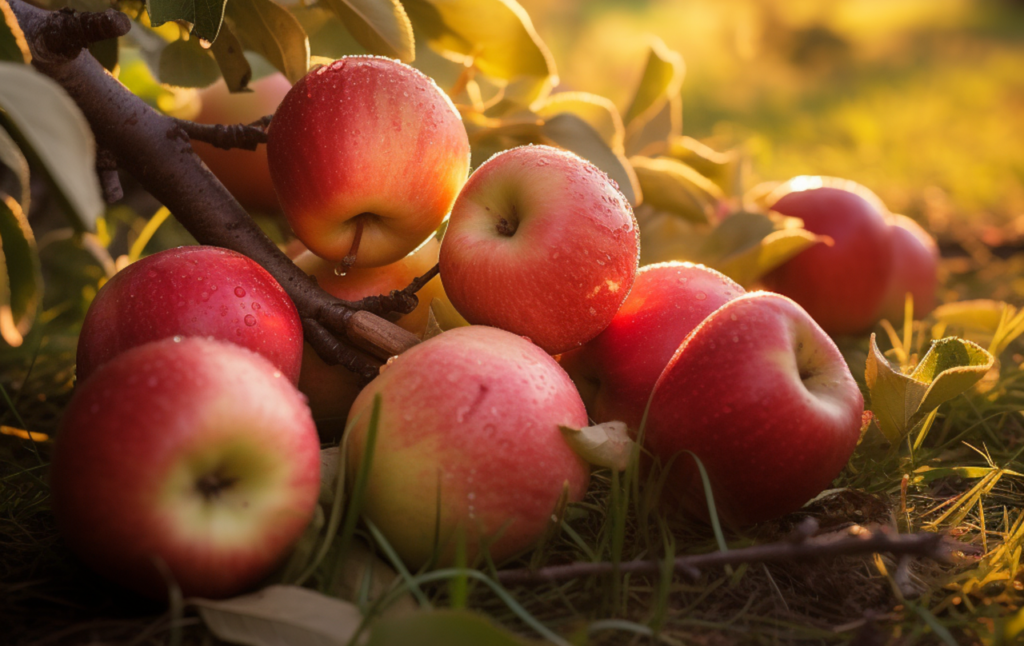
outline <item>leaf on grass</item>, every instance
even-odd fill
[[[784,228],[772,232],[753,245],[709,264],[734,280],[742,286],[749,287],[766,274],[809,247],[830,240],[826,237],[817,235],[802,228]],[[723,223],[732,219],[735,215],[726,219]]]
[[[6,177],[0,176],[0,192],[14,196],[22,207],[22,211],[28,213],[31,194],[29,168],[28,163],[18,146],[2,127],[0,127],[0,163],[11,170],[10,175]]]
[[[405,7],[397,0],[325,0],[324,5],[332,11],[343,23],[354,39],[370,53],[392,57],[408,63],[415,59],[415,44],[412,26]]]
[[[718,186],[689,166],[671,158],[654,158],[635,156],[629,160],[639,181],[646,203],[659,210],[673,213],[693,222],[706,223],[710,221],[718,200],[724,196]]]
[[[34,238],[26,217],[19,204],[10,196],[0,195],[0,337],[9,345],[16,347],[21,345],[24,336],[31,327],[41,302],[43,287],[41,270]]]
[[[373,626],[367,646],[460,646],[524,646],[538,643],[523,639],[494,624],[485,615],[465,610],[436,610],[434,611],[413,613],[403,617],[378,622]]]
[[[624,471],[627,467],[635,442],[630,438],[626,424],[620,421],[611,421],[579,429],[563,426],[559,427],[563,436],[574,451],[590,464],[610,468],[617,471]]]
[[[639,182],[629,162],[613,151],[594,128],[574,114],[565,112],[548,119],[540,129],[544,138],[563,148],[567,149],[588,160],[607,174],[616,184],[631,205],[636,206],[641,201],[641,191]]]
[[[93,231],[96,218],[103,212],[104,206],[95,169],[95,143],[87,121],[75,103],[59,85],[31,67],[18,63],[0,62],[0,106],[6,113],[0,120],[0,125],[12,125],[16,130],[9,130],[11,137],[23,144],[25,154],[34,154],[69,207],[77,228]]]
[[[681,55],[667,48],[660,39],[653,38],[646,65],[639,85],[632,101],[624,116],[628,136],[640,131],[644,125],[662,110],[669,99],[679,93],[685,74],[685,66]]]
[[[879,427],[891,444],[896,444],[921,422],[930,411],[967,390],[980,380],[995,362],[993,356],[974,343],[952,336],[932,342],[931,348],[911,375],[904,375],[887,361],[877,346],[876,337],[872,334],[865,376],[871,395],[872,410]]]
[[[915,470],[913,479],[914,483],[928,483],[940,478],[953,476],[965,479],[976,479],[983,478],[994,472],[1001,472],[1006,475],[1024,477],[1024,474],[991,466],[938,467],[922,466]]]
[[[226,16],[229,25],[244,47],[261,55],[294,84],[306,74],[309,65],[310,49],[306,33],[296,17],[286,9],[271,0],[232,0],[228,5]]]
[[[209,42],[215,41],[218,36],[224,16],[227,0],[146,0],[146,6],[152,27],[158,27],[166,22],[177,21],[184,21],[193,24],[192,34]]]
[[[524,76],[550,79],[554,85],[556,73],[553,57],[535,30],[526,11],[513,0],[405,0],[404,4],[417,31],[425,37],[430,47],[447,58],[462,63],[472,62],[484,75],[508,81]]]
[[[224,23],[216,41],[212,43],[210,50],[213,55],[228,88],[229,92],[240,92],[247,89],[253,75],[251,66],[244,54],[244,47],[229,23]]]
[[[7,0],[0,0],[0,61],[23,63],[27,64],[31,62],[31,56],[22,30]]]
[[[251,646],[344,646],[358,630],[363,616],[353,604],[297,586],[273,585],[258,592],[224,600],[189,599],[185,602],[196,607],[205,624],[217,638],[230,643]]]
[[[361,541],[353,541],[342,558],[338,573],[335,578],[336,586],[332,591],[334,595],[344,600],[361,603],[372,603],[390,591],[400,576],[390,565],[376,555]],[[389,617],[415,611],[419,607],[411,594],[405,593],[383,610],[384,615]]]
[[[561,92],[547,97],[540,105],[535,107],[535,112],[545,119],[549,119],[561,113],[573,114],[588,124],[597,131],[608,146],[617,153],[623,153],[624,137],[624,128],[621,116],[613,103],[605,97],[584,92]]]

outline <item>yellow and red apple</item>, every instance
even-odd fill
[[[939,249],[933,237],[913,220],[903,215],[895,215],[891,229],[892,243],[893,268],[879,317],[887,319],[897,325],[904,320],[906,294],[911,293],[913,300],[913,310],[915,317],[920,318],[931,312],[935,307],[938,278]]]
[[[448,213],[468,174],[470,149],[466,132],[454,103],[426,75],[403,63],[378,57],[349,56],[312,71],[293,87],[276,112],[268,134],[268,155],[273,184],[293,231],[314,254],[338,263],[350,256],[350,267],[379,266],[399,261],[434,232]]]

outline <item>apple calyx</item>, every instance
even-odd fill
[[[514,218],[511,222],[505,218],[500,218],[496,226],[497,231],[501,236],[512,237],[518,228],[518,220]],[[514,207],[513,209],[513,215],[515,212]]]
[[[220,469],[213,472],[205,474],[196,481],[196,488],[208,502],[218,497],[222,491],[230,488],[238,482],[239,478],[235,477],[225,476]]]

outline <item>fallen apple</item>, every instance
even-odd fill
[[[701,478],[690,452],[698,457],[706,469],[719,515],[729,524],[740,525],[771,519],[793,511],[827,487],[847,463],[857,443],[862,421],[863,397],[837,347],[807,313],[790,299],[764,291],[738,296],[715,311],[685,339],[656,384],[645,429],[644,444],[669,472],[663,492],[665,499],[688,512],[706,518],[708,513]]]
[[[933,237],[913,220],[903,215],[895,215],[891,229],[893,264],[892,274],[886,292],[879,318],[884,318],[897,325],[904,321],[906,293],[910,293],[913,299],[913,311],[916,318],[922,318],[935,308],[938,279],[939,249]]]
[[[380,418],[366,492],[364,514],[383,534],[410,568],[419,568],[430,560],[436,549],[441,563],[452,562],[458,532],[462,532],[470,561],[476,558],[485,543],[492,559],[500,562],[534,545],[544,532],[564,491],[569,501],[581,501],[589,481],[589,466],[566,444],[559,427],[583,428],[587,421],[585,409],[568,375],[540,348],[517,335],[490,327],[472,326],[446,331],[399,355],[358,396],[348,417],[352,426],[348,449],[348,474],[354,477],[364,456],[374,397],[381,396]]]
[[[599,423],[615,420],[623,421],[634,433],[638,428],[655,383],[685,337],[710,314],[726,302],[743,294],[745,290],[729,278],[714,270],[690,263],[667,262],[643,267],[638,272],[631,292],[606,329],[581,348],[563,354],[559,361],[577,384],[592,419]]]
[[[85,317],[78,342],[76,374],[79,380],[85,380],[102,364],[128,349],[151,341],[174,336],[212,337],[246,347],[266,357],[293,383],[297,383],[302,359],[302,326],[296,307],[274,278],[256,262],[237,252],[211,246],[186,246],[159,252],[131,264],[113,276],[98,292]]]
[[[187,596],[228,597],[254,585],[270,573],[312,518],[319,491],[319,441],[303,397],[272,363],[251,351],[220,341],[174,337],[132,348],[100,367],[75,393],[62,418],[51,466],[52,509],[66,543],[86,564],[109,579],[149,597],[163,598],[172,582]]]
[[[408,65],[381,57],[347,56],[309,73],[292,88],[277,111],[268,133],[268,157],[274,186],[293,231],[314,254],[350,267],[379,266],[399,261],[434,232],[448,213],[468,174],[470,149],[458,109],[430,78]]]
[[[639,230],[630,206],[615,184],[592,164],[571,153],[546,146],[523,146],[496,154],[475,171],[457,199],[440,250],[440,270],[450,301],[470,323],[498,327],[526,336],[551,354],[564,352],[591,340],[606,327],[628,294],[636,274],[639,254]]]

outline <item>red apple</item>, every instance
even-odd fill
[[[790,299],[763,291],[738,297],[715,311],[686,338],[657,382],[645,429],[644,444],[663,465],[671,465],[663,494],[689,512],[708,517],[701,479],[689,451],[698,456],[706,468],[720,517],[732,526],[770,519],[794,511],[829,485],[847,463],[858,441],[863,409],[863,397],[837,347],[808,314]]]
[[[154,563],[161,561],[185,596],[226,597],[250,588],[268,575],[311,520],[319,492],[319,441],[303,397],[273,365],[259,355],[225,342],[175,337],[132,348],[99,368],[92,378],[78,386],[61,422],[51,468],[52,506],[59,528],[70,548],[90,567],[116,582],[151,598],[164,598],[168,584]]]
[[[355,251],[354,267],[377,266],[399,261],[435,231],[450,209],[468,174],[470,145],[459,114],[449,98],[426,75],[402,63],[378,57],[351,56],[311,72],[293,87],[274,116],[268,135],[268,151],[272,181],[293,231],[313,253],[338,263]]]
[[[827,333],[835,335],[863,333],[875,323],[892,271],[891,237],[888,212],[878,198],[865,188],[849,181],[818,177],[796,177],[778,188],[766,199],[772,210],[803,219],[806,230],[832,238],[833,244],[813,245],[764,277],[763,282],[768,289],[792,298],[804,308]]]
[[[905,311],[905,298],[908,291],[913,297],[913,309],[915,317],[920,318],[934,310],[938,285],[938,267],[940,254],[935,240],[918,223],[904,215],[895,215],[891,229],[893,265],[892,274],[879,316],[897,324],[903,322]]]
[[[77,350],[77,378],[84,381],[102,364],[127,349],[152,341],[173,336],[192,336],[211,337],[240,345],[264,355],[293,383],[297,383],[302,356],[302,325],[294,304],[273,277],[256,262],[237,252],[211,246],[188,246],[168,250],[143,258],[120,271],[99,290],[84,319]]]
[[[440,269],[450,301],[469,322],[502,328],[526,336],[551,354],[565,352],[592,339],[606,327],[626,297],[635,278],[639,255],[639,230],[629,204],[613,182],[596,167],[572,153],[545,146],[525,146],[501,152],[477,168],[456,201],[440,252]]]
[[[375,268],[354,268],[341,277],[335,273],[336,263],[324,260],[307,251],[294,260],[302,270],[316,278],[319,285],[332,295],[345,300],[357,300],[367,296],[385,294],[404,288],[436,264],[440,245],[435,238],[430,238],[424,245],[398,262]],[[298,388],[308,397],[313,416],[325,439],[336,437],[344,427],[345,419],[354,400],[365,384],[361,378],[343,367],[326,365],[309,345],[305,343]],[[431,301],[436,298],[447,300],[439,277],[435,277],[418,292],[419,304],[414,311],[397,320],[396,324],[421,337],[427,325]]]
[[[519,336],[494,328],[471,326],[447,331],[399,355],[357,398],[348,417],[354,421],[349,444],[348,474],[355,475],[363,455],[375,395],[382,396],[380,419],[363,514],[377,526],[408,565],[415,569],[429,561],[439,536],[442,560],[450,563],[458,531],[464,532],[469,560],[473,560],[486,540],[491,557],[499,562],[534,545],[544,532],[565,486],[570,501],[581,501],[589,480],[589,466],[570,449],[558,428],[562,425],[580,428],[587,424],[586,411],[568,375],[543,350]]]
[[[560,362],[577,384],[592,419],[599,423],[614,420],[624,421],[633,432],[638,429],[650,395],[658,378],[685,337],[710,314],[726,302],[743,294],[745,290],[729,278],[714,270],[690,263],[669,262],[642,267],[639,271],[629,296],[605,330],[581,348],[562,355]]]
[[[272,213],[280,211],[280,206],[270,178],[266,147],[262,144],[254,151],[238,149],[224,150],[194,139],[192,145],[194,151],[232,194],[245,208],[254,211]],[[230,93],[223,79],[198,93],[202,108],[194,121],[205,124],[223,124],[230,125],[251,123],[265,116],[273,114],[284,97],[291,88],[290,82],[280,72],[252,82],[250,86],[251,93]]]

